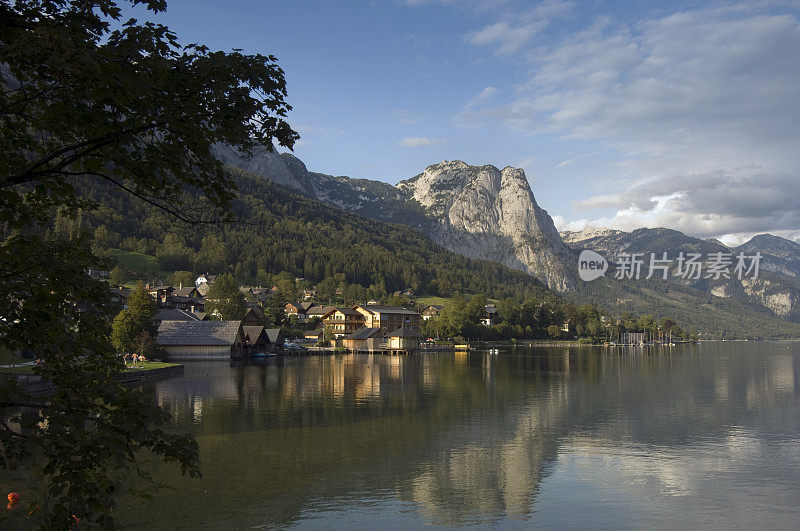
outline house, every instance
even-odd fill
[[[420,315],[418,312],[397,306],[377,305],[357,305],[352,308],[364,316],[364,326],[380,328],[388,332],[403,327],[410,329],[416,332],[419,332]]]
[[[485,313],[481,323],[487,326],[491,326],[495,324],[497,316],[497,309],[494,304],[490,303],[485,306]]]
[[[197,290],[201,297],[206,297],[208,293],[210,288],[208,283],[202,283],[197,286]]]
[[[253,326],[246,326],[242,326],[244,337],[245,347],[249,354],[262,353],[268,352],[270,344],[269,339],[264,327],[259,325]]]
[[[216,275],[212,275],[208,274],[201,275],[195,280],[195,284],[198,289],[202,284],[207,286],[213,283],[213,282],[216,277]]]
[[[305,316],[305,309],[299,303],[295,303],[287,302],[284,307],[284,310],[287,317],[295,316],[300,317],[301,315]]]
[[[381,303],[381,302],[374,299],[371,299],[365,304],[373,306],[376,305],[380,305]]]
[[[414,330],[405,327],[401,327],[388,334],[388,348],[391,350],[416,350],[419,348],[420,340],[423,336]]]
[[[199,359],[213,359],[226,360],[241,357],[244,350],[244,334],[242,328],[241,321],[162,321],[158,329],[157,343],[166,351],[168,360],[182,359],[186,360]]]
[[[170,298],[172,297],[174,290],[173,286],[165,285],[159,285],[155,286],[148,286],[147,288],[149,293],[156,301],[157,307],[166,307]]]
[[[443,307],[442,305],[429,305],[422,311],[421,316],[422,320],[426,321],[430,319],[438,316],[441,311]]]
[[[381,328],[361,328],[361,329],[349,335],[342,338],[342,342],[344,347],[353,352],[372,352],[381,350],[385,347],[386,339],[386,334]]]
[[[176,295],[174,295],[166,300],[165,308],[184,310],[191,312],[198,312],[204,310],[204,302],[202,298],[189,297]]]
[[[310,330],[305,332],[304,335],[305,339],[309,340],[318,341],[323,338],[323,332],[322,328],[317,330]]]
[[[322,316],[323,326],[325,330],[329,330],[337,338],[349,335],[363,327],[365,320],[363,315],[359,312],[350,308],[333,308]]]
[[[306,309],[306,314],[309,320],[315,317],[320,318],[336,308],[332,306],[324,306],[314,305]]]
[[[314,289],[304,289],[303,292],[303,299],[306,301],[313,299],[316,295],[316,290]]]
[[[180,283],[178,288],[173,288],[173,296],[192,298],[199,299],[203,297],[198,290],[196,286],[190,286],[184,287]]]
[[[259,325],[263,326],[268,323],[266,315],[261,307],[254,303],[248,303],[245,315],[242,320],[243,326],[255,326]]]
[[[284,347],[284,338],[280,328],[265,328],[265,333],[267,336],[270,346],[269,345],[270,352],[274,352],[278,353],[282,351]]]
[[[110,301],[114,304],[121,309],[125,309],[129,306],[127,302],[132,290],[129,288],[120,286],[116,288],[109,288],[110,294]]]
[[[569,333],[571,330],[571,321],[568,319],[562,323],[560,329],[562,332]]]
[[[88,269],[88,274],[91,278],[96,279],[108,279],[110,275],[110,272],[106,270],[102,270]]]

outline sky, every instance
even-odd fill
[[[539,206],[549,211],[560,230],[579,230],[587,225],[629,230],[641,227],[670,227],[698,237],[716,237],[732,245],[766,231],[800,241],[800,1],[717,2],[512,0],[256,1],[169,0],[167,12],[153,17],[136,8],[128,13],[168,25],[184,43],[199,42],[216,49],[276,55],[286,74],[291,125],[302,135],[293,152],[313,171],[398,183],[443,160],[524,168]]]

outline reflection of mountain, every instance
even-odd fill
[[[451,352],[414,357],[350,356],[291,358],[283,365],[188,365],[185,377],[155,383],[154,394],[173,414],[177,428],[198,433],[205,477],[201,480],[182,480],[171,474],[156,476],[178,486],[179,493],[161,492],[154,504],[143,507],[129,500],[120,508],[123,523],[132,527],[149,525],[240,528],[255,525],[285,525],[320,515],[348,515],[358,521],[358,511],[387,510],[400,502],[411,511],[399,524],[495,524],[511,519],[532,522],[541,517],[543,488],[565,475],[551,473],[563,466],[564,455],[569,455],[587,483],[615,480],[605,487],[626,496],[673,496],[696,492],[711,497],[726,485],[726,478],[748,471],[745,456],[754,458],[775,436],[793,442],[800,431],[800,347],[777,344],[741,343],[709,343],[694,347],[620,353],[571,349],[518,350],[513,356],[472,353],[456,360]],[[709,489],[703,474],[716,472],[720,468],[715,489]],[[785,455],[796,455],[799,446],[789,447]],[[780,463],[780,453],[767,457]],[[781,473],[793,480],[791,468]]]

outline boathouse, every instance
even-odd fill
[[[217,359],[221,360],[241,357],[244,349],[244,334],[242,328],[241,321],[162,321],[158,329],[157,343],[166,351],[168,360]]]
[[[408,351],[417,350],[420,344],[420,340],[423,336],[414,330],[405,327],[401,327],[388,334],[388,348],[393,351],[400,350]]]
[[[381,328],[363,328],[343,338],[342,339],[343,346],[349,350],[355,352],[375,352],[385,349],[386,334]]]

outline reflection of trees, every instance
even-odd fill
[[[799,358],[781,346],[769,355],[769,345],[705,344],[701,347],[626,352],[579,349],[517,350],[514,355],[472,353],[457,360],[450,354],[397,357],[354,355],[287,359],[283,365],[269,362],[235,367],[187,364],[186,377],[157,383],[154,391],[181,427],[192,426],[200,438],[205,480],[180,483],[180,499],[202,499],[209,488],[226,485],[214,503],[175,509],[176,498],[167,493],[147,512],[196,519],[200,512],[213,519],[224,513],[233,527],[258,521],[279,524],[294,521],[303,510],[335,498],[345,505],[363,495],[389,491],[418,504],[426,521],[454,525],[471,521],[492,522],[492,515],[530,517],[540,483],[553,467],[563,441],[580,440],[582,445],[682,445],[700,437],[726,439],[735,425],[773,433],[798,433]],[[231,507],[248,507],[238,516]]]

